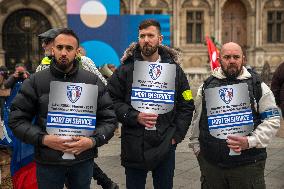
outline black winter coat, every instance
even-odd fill
[[[282,117],[284,118],[284,62],[279,65],[279,66],[275,71],[273,75],[272,81],[271,84],[271,89],[275,97],[276,103],[280,108],[282,113]]]
[[[145,130],[145,127],[141,125],[137,122],[138,111],[131,106],[131,94],[133,78],[134,60],[142,60],[141,52],[138,45],[132,45],[126,52],[128,56],[121,66],[117,69],[109,80],[108,87],[110,94],[113,99],[116,114],[119,120],[122,124],[121,147],[121,160],[123,166],[150,170],[154,169],[168,153],[171,146],[171,140],[175,139],[178,144],[183,140],[189,127],[194,109],[194,105],[193,100],[185,100],[182,95],[183,91],[190,90],[187,78],[178,64],[176,67],[175,89],[176,91],[174,100],[175,102],[173,110],[165,114],[159,115],[156,125],[157,130]],[[174,60],[176,58],[173,50],[167,47],[161,46],[159,49],[159,53],[161,57],[161,62],[176,64]]]
[[[66,74],[56,68],[54,62],[52,62],[50,68],[33,74],[30,78],[25,80],[20,91],[12,102],[9,125],[15,136],[24,142],[35,146],[35,160],[40,163],[47,164],[59,164],[68,165],[94,158],[97,154],[97,147],[106,143],[111,138],[116,127],[116,118],[111,99],[104,85],[96,75],[79,68],[78,62],[74,62],[73,70]],[[75,160],[63,160],[62,158],[63,152],[51,149],[41,143],[43,136],[47,134],[46,129],[46,121],[48,109],[50,86],[50,81],[56,81],[91,84],[98,86],[98,101],[96,119],[96,134],[92,136],[96,141],[96,147],[85,151],[78,155]],[[36,121],[34,125],[32,123],[33,117],[36,117]]]

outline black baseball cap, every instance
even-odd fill
[[[62,29],[63,28],[53,28],[51,29],[50,29],[45,32],[38,35],[39,38],[44,41],[48,40],[52,40],[59,34]]]

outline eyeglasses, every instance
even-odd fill
[[[241,57],[241,55],[225,55],[221,57],[226,60],[230,60],[232,58],[235,60],[239,60]]]

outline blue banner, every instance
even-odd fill
[[[57,128],[61,128],[80,129],[93,130],[95,129],[96,121],[96,116],[93,114],[73,114],[61,112],[49,112],[47,118],[47,127]]]

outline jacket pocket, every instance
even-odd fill
[[[141,162],[144,160],[143,155],[143,129],[142,131],[139,129],[128,129],[122,132],[121,149],[122,149],[121,153],[121,157],[124,161],[129,162]]]
[[[44,162],[55,162],[60,161],[62,160],[63,152],[46,147],[40,147],[38,155],[39,153],[40,159]]]
[[[144,135],[144,149],[147,150],[148,148],[152,148],[158,146],[163,140],[163,136],[161,136],[161,134],[157,131],[159,130],[145,130]]]

